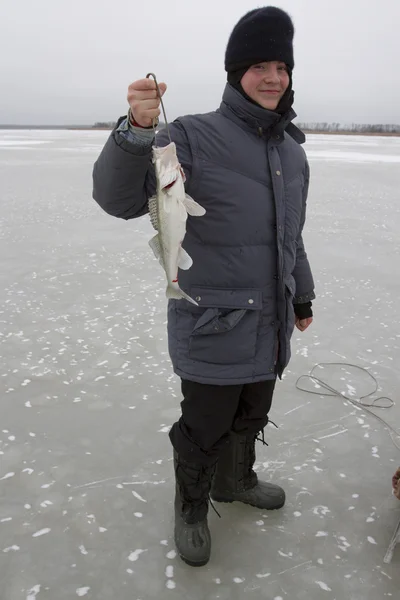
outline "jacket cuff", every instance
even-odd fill
[[[154,129],[146,129],[133,126],[125,116],[118,124],[115,130],[119,140],[116,137],[117,145],[123,146],[122,140],[133,146],[135,148],[134,153],[137,155],[143,155],[150,152],[155,138]]]
[[[298,304],[294,304],[294,311],[296,316],[301,320],[313,317],[312,305],[312,301]]]
[[[314,291],[310,291],[310,292],[297,296],[294,297],[293,303],[296,304],[301,304],[310,302],[316,298]]]

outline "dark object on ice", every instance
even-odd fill
[[[219,502],[232,502],[237,501],[252,505],[260,509],[271,510],[282,508],[285,502],[285,492],[281,487],[267,482],[259,481],[253,467],[255,460],[255,435],[241,435],[231,432],[230,442],[220,455],[212,485],[211,494],[212,499]]]
[[[399,467],[396,472],[393,476],[392,481],[392,486],[394,495],[400,500],[400,467]]]

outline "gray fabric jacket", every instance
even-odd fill
[[[290,359],[290,343],[295,321],[293,303],[308,302],[314,298],[314,282],[302,239],[309,179],[309,166],[303,149],[299,144],[305,137],[290,123],[296,114],[292,111],[285,118],[250,103],[228,84],[219,110],[207,114],[186,116],[178,119],[170,127],[172,140],[176,143],[178,156],[187,178],[185,191],[207,210],[202,218],[188,217],[186,236],[183,245],[194,261],[189,271],[179,271],[179,286],[199,302],[198,308],[184,300],[170,300],[168,306],[168,330],[169,350],[175,373],[180,377],[202,383],[222,385],[251,383],[281,376]],[[151,158],[151,142],[129,141],[118,131],[121,118],[93,167],[93,199],[109,214],[126,220],[147,214],[147,200],[155,191],[155,176]],[[157,134],[158,146],[169,143],[166,129]]]

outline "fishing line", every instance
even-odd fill
[[[327,363],[319,363],[315,365],[308,375],[303,375],[299,377],[296,383],[296,388],[307,393],[322,396],[329,396],[342,398],[376,418],[380,422],[387,428],[391,439],[396,448],[400,451],[400,444],[395,441],[394,437],[400,438],[400,432],[392,427],[387,421],[372,411],[371,408],[380,409],[388,409],[393,407],[395,403],[392,399],[384,396],[375,399],[368,402],[367,400],[377,392],[379,387],[377,379],[365,368],[351,363],[339,362],[331,362]],[[370,392],[357,399],[355,399],[336,389],[327,382],[314,374],[315,370],[319,368],[323,369],[332,366],[348,367],[359,370],[368,375],[374,385],[374,389]],[[326,392],[314,391],[300,386],[299,382],[304,379],[308,379],[327,391]]]

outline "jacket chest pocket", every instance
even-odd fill
[[[201,307],[205,309],[194,325],[190,334],[189,343],[189,357],[193,360],[215,364],[228,365],[248,363],[254,359],[257,349],[258,328],[262,311],[262,290],[246,289],[224,289],[197,287],[191,287],[191,293]]]

